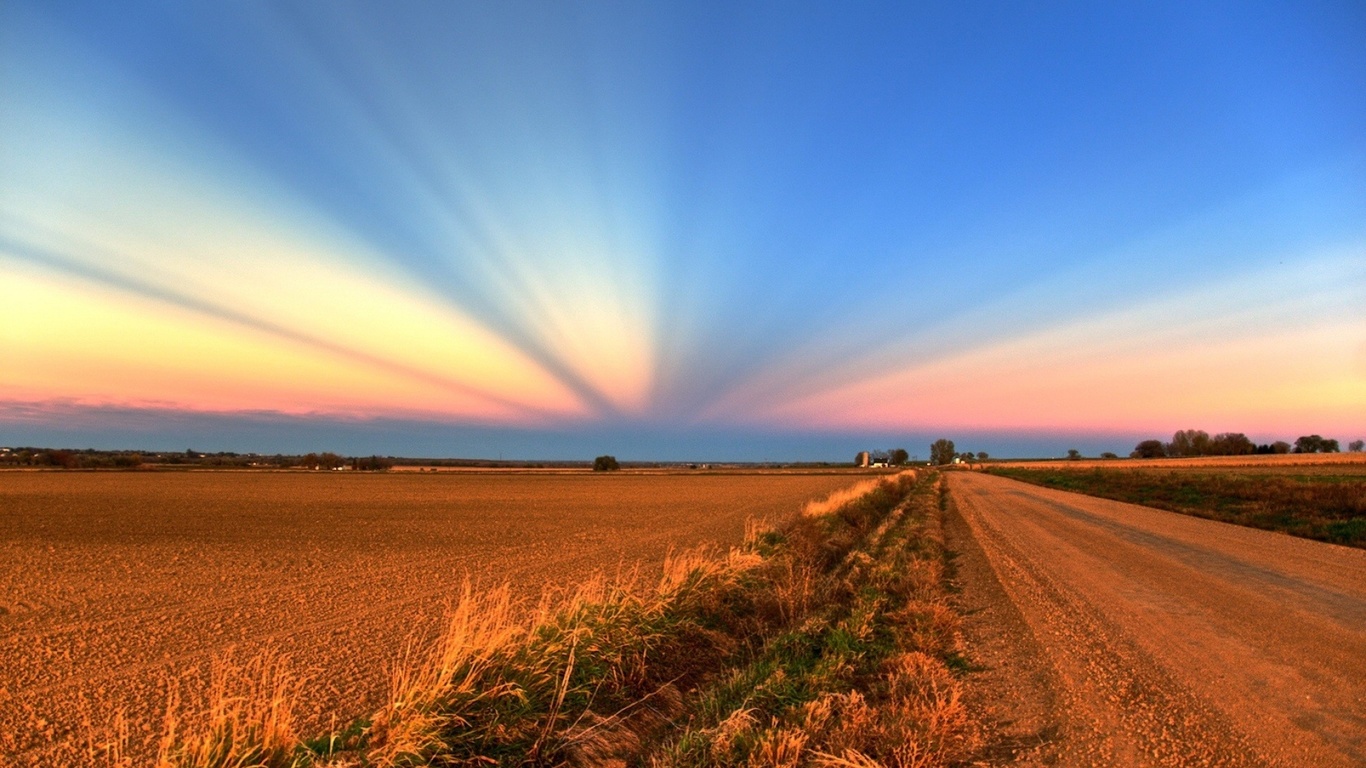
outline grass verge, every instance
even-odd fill
[[[670,558],[657,578],[592,582],[529,613],[503,589],[481,594],[467,587],[437,643],[410,650],[396,664],[389,704],[373,716],[317,738],[302,739],[293,732],[288,701],[303,690],[280,663],[262,663],[235,678],[248,684],[233,692],[228,676],[198,716],[171,719],[155,765],[159,768],[334,768],[422,766],[859,766],[937,766],[966,759],[976,744],[976,731],[962,703],[954,668],[961,665],[957,617],[945,602],[940,488],[936,474],[911,472],[873,485],[857,496],[814,507],[780,529],[752,530],[745,545],[723,555],[694,552]],[[114,747],[109,762],[131,765]]]
[[[772,534],[765,556],[783,569],[816,563],[815,571],[797,579],[780,578],[779,583],[803,583],[804,612],[780,631],[766,638],[749,657],[698,689],[687,720],[648,751],[644,764],[664,768],[725,766],[933,766],[954,764],[970,756],[979,738],[963,702],[955,668],[962,668],[958,617],[945,602],[940,490],[935,479],[925,478],[910,486],[904,500],[865,534],[863,524],[848,527],[861,533],[838,557],[811,557],[810,546],[832,540],[845,540],[843,514],[816,523],[808,519],[783,534]]]
[[[1246,526],[1278,531],[1301,537],[1357,547],[1366,547],[1366,480],[1359,475],[1304,474],[1300,475],[1272,474],[1228,470],[1207,472],[1116,469],[1034,469],[994,467],[987,472],[1055,489],[1077,492]]]

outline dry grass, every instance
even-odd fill
[[[879,477],[859,482],[849,487],[836,490],[821,499],[808,502],[803,509],[803,514],[812,517],[818,517],[826,515],[834,511],[840,507],[865,495],[878,487],[882,481]]]
[[[821,499],[808,502],[803,509],[803,514],[816,517],[827,515],[857,499],[866,495],[884,483],[889,477],[877,477],[865,480],[848,487],[838,489]],[[906,470],[890,477],[913,476],[916,470]]]
[[[107,722],[96,724],[96,718],[89,712],[82,712],[80,729],[81,735],[77,748],[77,755],[87,765],[105,766],[109,768],[134,768],[135,762],[129,754],[128,746],[130,739],[129,721],[121,710],[116,710]]]
[[[198,711],[181,707],[182,695],[178,685],[171,685],[158,754],[154,764],[158,768],[207,768],[299,765],[303,761],[294,755],[299,738],[294,729],[293,711],[302,691],[301,681],[290,670],[287,658],[266,654],[240,666],[227,657],[217,660],[212,671],[210,688],[203,697],[208,706]]]
[[[305,694],[280,658],[216,669],[205,708],[188,718],[168,715],[158,768],[467,765],[623,766],[629,763],[668,766],[945,766],[969,753],[975,736],[948,664],[957,652],[956,618],[943,602],[943,565],[934,486],[909,476],[881,483],[823,516],[803,515],[778,531],[751,527],[746,544],[721,555],[695,550],[668,557],[655,579],[634,571],[614,580],[595,578],[527,613],[507,588],[482,592],[466,583],[434,643],[410,646],[394,665],[389,702],[371,717],[305,743],[295,735],[290,709]]]

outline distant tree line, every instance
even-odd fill
[[[364,471],[381,471],[390,469],[393,465],[393,460],[373,455],[370,457],[359,457],[351,459],[351,466],[353,470]]]
[[[1292,444],[1282,441],[1257,445],[1243,433],[1227,432],[1211,436],[1203,430],[1188,429],[1177,431],[1169,442],[1152,439],[1139,442],[1131,454],[1131,458],[1150,458],[1302,453],[1336,453],[1340,450],[1338,441],[1315,435],[1301,436]],[[1366,442],[1358,440],[1349,444],[1349,450],[1360,451],[1366,446]]]
[[[339,455],[331,452],[309,453],[300,458],[295,466],[318,470],[329,470],[338,469],[346,465],[346,459]]]
[[[377,456],[347,458],[331,452],[306,454],[287,466],[293,466],[317,470],[330,470],[347,469],[359,471],[381,471],[390,469],[394,463],[391,459]]]
[[[956,458],[963,463],[984,462],[990,458],[988,453],[984,451],[974,452],[970,451],[958,452],[954,442],[946,438],[941,438],[930,445],[930,463],[936,465],[943,465],[952,464]]]
[[[1340,450],[1339,441],[1315,435],[1301,436],[1292,444],[1282,441],[1257,445],[1243,433],[1227,432],[1212,436],[1201,430],[1190,429],[1176,432],[1169,443],[1154,439],[1141,441],[1130,454],[1130,458],[1149,458],[1302,453],[1334,453]],[[968,463],[988,461],[989,455],[985,452],[959,452],[951,439],[941,438],[930,445],[930,463],[934,465],[948,465],[957,461]],[[1366,440],[1355,440],[1348,444],[1348,451],[1355,452],[1366,450]],[[1069,449],[1066,457],[1076,462],[1084,457],[1078,449]],[[1099,458],[1109,460],[1119,459],[1118,455],[1112,452],[1102,452]]]
[[[354,457],[350,458],[331,452],[309,453],[299,457],[278,457],[284,460],[276,465],[284,467],[294,467],[317,470],[337,470],[346,469],[358,471],[382,471],[390,469],[395,463],[391,458],[374,455],[367,457]]]
[[[114,451],[91,449],[62,449],[21,447],[17,448],[0,448],[0,466],[75,469],[128,469],[157,466],[217,468],[256,468],[273,469],[296,468],[321,469],[386,470],[393,466],[393,459],[379,456],[348,458],[329,452],[300,455],[275,455],[241,454],[233,452],[201,453],[189,448],[182,452]]]
[[[128,451],[112,451],[30,448],[18,448],[0,452],[0,465],[76,469],[119,468],[124,469],[135,468],[144,464],[144,458],[141,453]]]

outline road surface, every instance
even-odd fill
[[[1025,765],[1171,765],[1366,766],[1366,552],[1032,485],[974,472],[950,472],[949,546],[956,551],[970,660],[979,671],[969,677],[973,699],[989,714],[987,763]]]

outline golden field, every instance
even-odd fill
[[[381,474],[290,472],[0,472],[0,753],[6,764],[49,764],[86,729],[105,724],[117,710],[125,710],[133,746],[155,737],[169,681],[191,690],[203,683],[214,658],[253,659],[270,650],[288,653],[290,667],[309,682],[296,714],[301,730],[320,730],[373,710],[388,691],[391,670],[408,642],[428,640],[467,579],[486,587],[508,583],[516,594],[533,597],[546,589],[570,589],[597,573],[659,564],[671,550],[741,541],[747,519],[791,517],[806,504],[862,478],[851,472],[588,473],[485,471]]]

